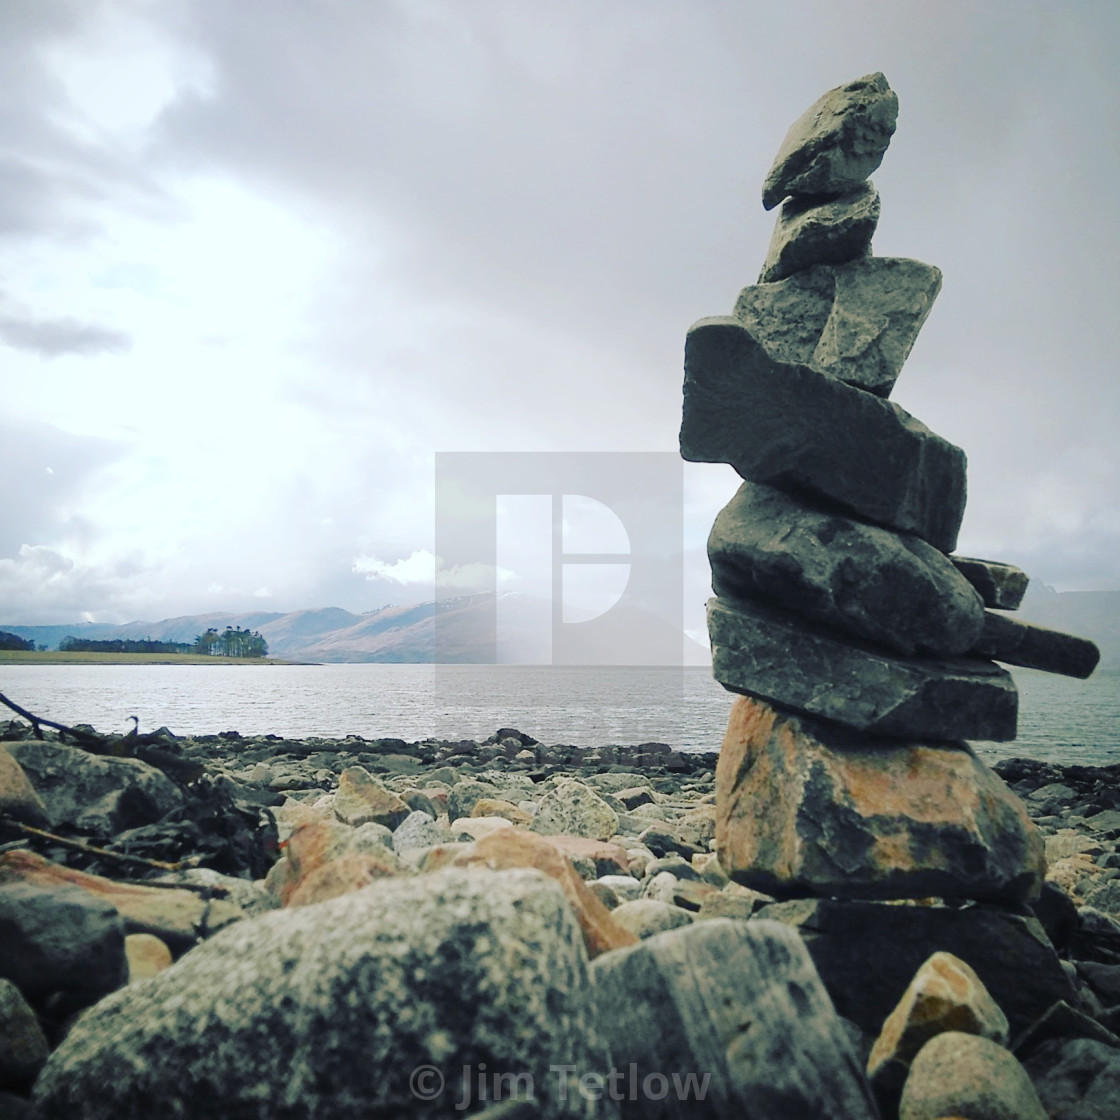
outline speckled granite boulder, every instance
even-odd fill
[[[478,873],[451,870],[422,879],[392,881],[315,906],[273,913],[235,926],[194,951],[165,973],[104,1000],[78,1023],[52,1056],[34,1090],[40,1120],[152,1120],[190,1116],[267,1120],[327,1116],[340,1120],[385,1116],[442,1117],[453,1114],[463,1066],[532,1074],[541,1117],[596,1114],[574,1086],[565,1094],[550,1066],[569,1063],[581,1073],[603,1071],[607,1057],[596,1039],[582,936],[559,887],[537,872]]]

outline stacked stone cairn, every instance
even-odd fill
[[[996,661],[1085,678],[1099,658],[1093,643],[1014,619],[1028,579],[1013,565],[953,556],[966,496],[966,454],[887,399],[942,283],[939,269],[915,260],[875,257],[869,249],[881,206],[871,181],[895,130],[898,98],[879,73],[826,92],[790,129],[763,186],[763,206],[781,209],[759,282],[742,290],[731,316],[702,319],[687,332],[681,448],[686,461],[730,463],[745,481],[713,525],[708,546],[716,594],[707,607],[715,678],[736,694],[717,772],[717,847],[721,864],[735,881],[781,898],[974,900],[1015,905],[1038,897],[1045,873],[1043,842],[1019,801],[975,755],[966,740],[1005,741],[1016,736],[1017,694],[1013,678]]]

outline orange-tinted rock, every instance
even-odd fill
[[[867,1073],[882,1100],[896,1105],[909,1068],[920,1049],[934,1036],[949,1031],[975,1034],[1006,1047],[1009,1040],[1008,1020],[975,972],[967,963],[950,953],[939,951],[931,956],[920,968],[897,1006],[885,1022],[868,1058]]]
[[[36,854],[20,850],[0,854],[0,884],[26,882],[46,887],[65,885],[76,886],[114,906],[124,920],[127,932],[145,932],[154,934],[179,951],[243,916],[240,908],[219,899],[208,900],[198,893],[174,888],[158,888],[119,882],[55,864]]]
[[[390,878],[398,874],[397,862],[366,853],[349,852],[313,870],[303,878],[299,879],[289,893],[286,902],[287,907],[297,907],[325,901],[364,888],[379,879]]]
[[[470,814],[471,817],[501,817],[516,825],[527,826],[532,822],[532,815],[507,800],[493,798],[482,798],[474,804]]]
[[[597,875],[629,874],[629,855],[620,845],[609,842],[562,834],[558,834],[545,837],[555,848],[570,859],[585,858],[595,863]]]
[[[354,852],[355,829],[329,819],[318,819],[302,825],[294,830],[286,845],[286,856],[269,872],[268,885],[284,906],[301,905],[334,897],[365,886],[375,879],[400,874],[405,868],[391,850]]]
[[[470,852],[463,853],[454,860],[455,865],[469,867],[485,866],[493,870],[505,870],[522,867],[535,868],[559,882],[574,910],[592,958],[606,951],[635,944],[638,939],[613,920],[611,913],[575,871],[570,861],[550,842],[552,838],[513,828],[496,832],[476,842]]]
[[[779,897],[896,898],[942,897],[1015,902],[1037,897],[1045,871],[1043,841],[1022,805],[993,772],[977,760],[965,744],[910,743],[866,737],[804,717],[785,716],[764,702],[745,696],[734,703],[716,771],[717,843],[720,862],[734,880]]]
[[[405,801],[391,791],[378,779],[359,766],[352,766],[342,770],[334,801],[334,812],[340,821],[355,827],[371,821],[383,825],[391,830],[397,827],[408,815],[411,810]]]
[[[37,827],[48,828],[50,823],[45,807],[32,786],[22,768],[5,748],[0,747],[0,813],[18,821]]]
[[[172,963],[172,954],[166,943],[154,935],[145,933],[128,934],[125,940],[125,952],[128,965],[129,983],[149,978],[168,968]]]

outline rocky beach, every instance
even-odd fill
[[[1120,1085],[1120,767],[1062,767],[1014,758],[994,768],[1038,829],[1049,869],[1038,900],[1016,905],[932,898],[899,901],[781,898],[730,881],[716,854],[717,755],[679,754],[662,743],[585,749],[544,745],[508,728],[481,742],[243,738],[234,733],[189,740],[162,730],[118,754],[92,753],[68,736],[16,720],[0,725],[2,1047],[3,1116],[269,1116],[610,1115],[887,1116],[897,1114],[901,1094],[940,1093],[957,1102],[991,1098],[992,1074],[1047,1110],[1014,1116],[1111,1117]],[[949,1068],[906,1074],[922,1040],[946,1032]],[[920,1112],[904,1101],[903,1115],[1005,1116],[1007,1109]]]

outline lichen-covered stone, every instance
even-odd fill
[[[732,317],[712,317],[694,324],[686,338],[683,418],[680,434],[681,455],[689,461],[730,463],[743,478],[787,490],[803,490],[864,519],[903,532],[914,533],[946,553],[954,548],[965,504],[965,456],[961,450],[935,434],[896,405],[802,365],[774,360],[743,323]]]
[[[1016,735],[1017,689],[1009,673],[993,663],[972,658],[940,659],[902,658],[853,639],[846,640],[787,613],[752,602],[711,599],[708,605],[708,627],[712,645],[713,675],[724,687],[863,732],[919,740],[1012,740]]]
[[[870,252],[870,244],[879,220],[880,204],[878,192],[868,181],[851,193],[832,199],[798,197],[787,199],[779,212],[759,281],[763,284],[778,281],[817,264],[842,264],[862,257]]]
[[[757,599],[904,654],[961,655],[978,641],[985,619],[980,596],[941,552],[916,536],[899,534],[843,516],[762,484],[746,482],[716,518],[707,543],[716,595]]]
[[[790,194],[827,195],[849,191],[867,178],[880,164],[896,127],[898,100],[881,71],[865,76],[828,91],[809,107],[788,130],[764,182],[762,194],[763,205],[768,211]]]
[[[814,265],[778,282],[748,286],[739,294],[734,313],[777,361],[800,364],[883,397],[888,396],[941,287],[941,270],[919,261],[901,258],[865,257],[839,265]]]
[[[342,770],[334,800],[333,809],[335,816],[345,824],[356,827],[369,822],[378,823],[391,830],[403,822],[410,812],[409,806],[396,794],[389,790],[381,780],[368,773],[362,766],[352,766]]]
[[[452,871],[425,878],[396,880],[318,905],[268,914],[230,928],[160,975],[106,999],[78,1022],[51,1058],[35,1086],[39,1120],[159,1120],[204,1115],[262,1120],[316,1116],[360,1120],[373,1116],[443,1117],[455,1113],[463,1066],[532,1075],[541,1117],[595,1114],[593,1105],[549,1068],[566,1063],[583,1072],[603,1072],[608,1059],[597,1037],[583,939],[559,887],[535,871],[491,873]],[[431,1067],[421,1080],[408,1080],[419,1067]]]
[[[876,1112],[859,1063],[798,934],[774,922],[713,919],[654,936],[634,947],[600,957],[591,967],[600,1002],[600,1019],[617,1069],[634,1069],[639,1086],[655,1075],[692,1072],[704,1087],[703,1106],[671,1091],[659,1099],[622,1100],[620,1109],[623,1120],[698,1115],[721,1117],[752,1116],[789,1120],[828,1116],[834,1120],[866,1120]]]
[[[6,743],[6,750],[20,765],[45,807],[52,826],[72,825],[79,830],[102,837],[110,836],[124,828],[150,823],[183,804],[184,799],[179,787],[158,769],[134,758],[105,757],[58,743],[36,740]]]
[[[1050,1120],[1025,1069],[1009,1051],[997,1043],[974,1034],[950,1031],[938,1035],[925,1045],[914,1060],[903,1090],[899,1108],[899,1120],[940,1120],[947,1117],[967,1117],[971,1120]]]
[[[590,787],[576,779],[566,778],[559,781],[555,787],[542,797],[532,821],[532,830],[542,834],[561,833],[607,841],[618,832],[619,821],[617,812]]]
[[[820,722],[782,714],[764,702],[742,696],[733,705],[716,772],[717,846],[720,862],[734,881],[777,896],[806,895],[858,898],[921,898],[930,896],[1015,901],[1037,897],[1045,873],[1044,842],[1017,797],[962,744],[906,743],[860,737]]]

